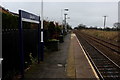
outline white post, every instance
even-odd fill
[[[41,5],[41,30],[43,30],[43,0],[42,0]],[[43,31],[41,31],[41,42],[43,42]]]
[[[44,30],[43,25],[43,0],[42,0],[41,5],[41,43],[40,47],[41,45],[40,49],[40,53],[41,61],[45,60],[44,59],[44,45],[43,34],[43,30],[44,32],[43,28]]]

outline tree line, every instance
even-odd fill
[[[116,31],[120,30],[120,23],[119,22],[115,22],[117,23],[114,23],[112,28],[108,27],[102,28],[98,28],[97,26],[93,27],[94,26],[87,27],[86,25],[82,24],[80,24],[76,27],[73,29],[91,29],[104,30],[110,31],[114,31],[118,30]]]

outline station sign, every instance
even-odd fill
[[[22,10],[19,10],[19,14],[20,12],[21,14],[22,21],[34,23],[38,23],[39,25],[39,16],[33,14]]]

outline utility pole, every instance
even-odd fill
[[[107,16],[103,16],[104,18],[104,30],[106,26],[106,20]]]
[[[67,31],[66,19],[67,14],[64,14],[64,18],[65,28],[66,33]]]

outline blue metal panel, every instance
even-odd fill
[[[35,15],[31,13],[25,12],[27,11],[20,10],[21,12],[21,18],[24,18],[32,20],[39,21],[39,16]]]
[[[24,77],[24,56],[23,43],[23,36],[22,23],[22,15],[21,17],[22,13],[20,9],[19,11],[19,38],[20,44],[19,42],[20,48],[20,53],[21,65],[20,64],[21,68],[21,73],[23,79]]]

